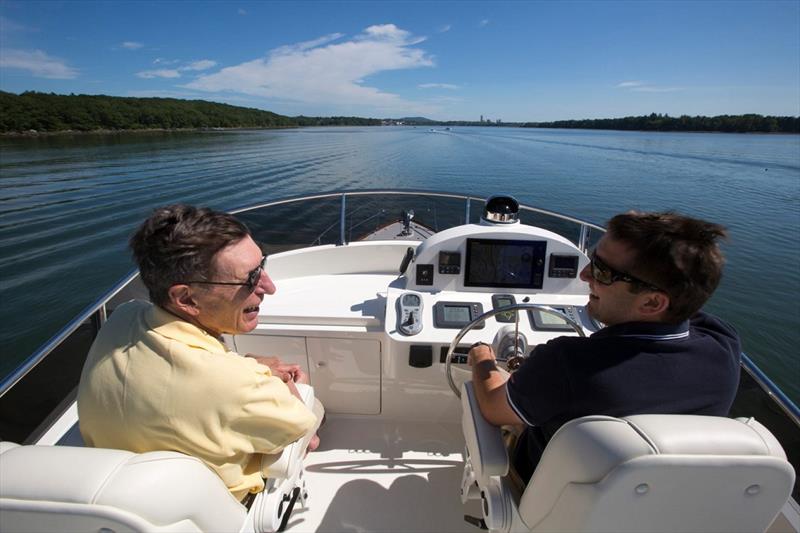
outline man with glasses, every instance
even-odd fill
[[[515,449],[513,464],[522,481],[527,483],[549,439],[566,421],[588,415],[626,416],[636,414],[694,414],[727,416],[739,382],[740,342],[734,329],[719,319],[700,310],[720,282],[724,260],[717,241],[727,236],[723,226],[673,213],[644,213],[630,212],[613,217],[579,277],[589,284],[588,314],[606,326],[588,337],[561,337],[535,347],[520,368],[507,379],[498,370],[491,347],[480,343],[471,349],[469,358],[473,371],[473,382],[480,409],[491,424],[524,427]]]
[[[80,429],[86,445],[135,451],[174,450],[200,458],[218,474],[239,501],[265,487],[260,473],[261,455],[278,453],[287,445],[304,437],[310,451],[320,444],[315,434],[323,414],[319,404],[312,413],[301,400],[294,382],[307,382],[298,365],[286,365],[276,358],[243,357],[227,349],[221,335],[251,332],[258,324],[259,307],[266,295],[274,294],[276,287],[264,269],[265,257],[245,226],[231,215],[181,204],[157,209],[131,237],[130,245],[152,302],[132,301],[119,306],[102,328],[92,346],[81,376],[78,395]]]

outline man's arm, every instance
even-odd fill
[[[273,357],[261,356],[249,353],[244,356],[255,359],[259,363],[269,367],[274,375],[281,378],[287,384],[290,382],[308,384],[308,379],[306,375],[298,364],[283,363],[278,357]]]
[[[280,378],[285,384],[293,395],[302,401],[302,397],[294,383],[302,383],[307,384],[308,380],[306,375],[302,370],[299,365],[283,363],[278,357],[266,357],[248,353],[246,356],[254,359],[261,364],[269,367],[273,375]]]
[[[490,346],[482,344],[472,348],[468,355],[468,360],[472,368],[472,381],[481,413],[487,421],[496,426],[507,425],[520,425],[525,424],[509,405],[506,394],[506,384],[507,376],[502,374],[496,364],[494,352]]]
[[[255,359],[259,363],[269,367],[274,376],[279,377],[285,384],[293,396],[304,402],[295,384],[296,383],[308,384],[308,380],[307,376],[297,364],[288,364],[281,361],[280,358],[272,356],[261,356],[249,353],[244,356]],[[307,448],[307,452],[315,450],[319,445],[320,441],[319,436],[315,433],[310,439]]]

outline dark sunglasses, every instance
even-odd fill
[[[243,282],[228,282],[206,281],[186,281],[185,284],[203,284],[222,285],[243,286],[247,287],[250,292],[253,292],[258,284],[261,278],[267,256],[263,255],[259,265],[248,273],[247,280]]]
[[[638,284],[649,289],[658,291],[665,292],[657,286],[625,273],[617,270],[609,266],[597,257],[595,249],[590,253],[591,267],[591,273],[593,278],[598,282],[604,285],[610,285],[617,281],[621,281],[634,284]]]

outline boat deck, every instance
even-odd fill
[[[288,532],[325,531],[363,532],[368,531],[461,531],[474,533],[477,529],[463,520],[464,514],[480,515],[477,502],[470,502],[476,509],[462,505],[459,495],[463,466],[463,438],[459,424],[420,423],[413,421],[387,421],[376,418],[349,418],[328,416],[327,423],[319,430],[321,444],[317,451],[310,453],[306,460],[306,481],[309,495],[306,508],[296,506],[287,526]]]

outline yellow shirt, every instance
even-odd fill
[[[314,414],[292,394],[280,378],[272,376],[268,367],[228,350],[220,341],[199,328],[147,302],[131,301],[118,307],[104,325],[92,346],[82,372],[78,394],[78,407],[81,433],[86,445],[135,451],[174,450],[200,458],[218,474],[237,499],[263,489],[264,482],[260,474],[260,454],[272,454],[304,435],[317,422]]]

